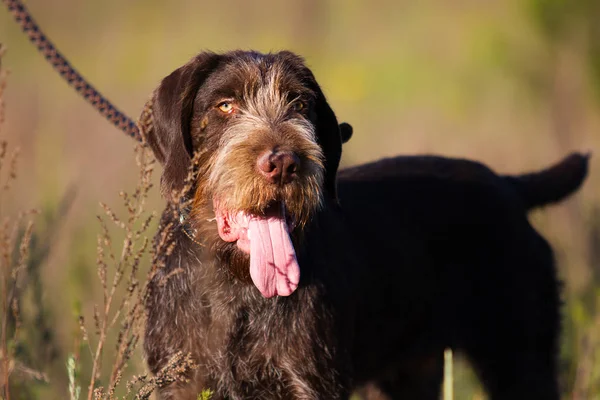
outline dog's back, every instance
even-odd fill
[[[435,156],[402,156],[387,158],[373,162],[340,170],[338,176],[339,190],[346,193],[343,199],[349,207],[359,193],[356,189],[361,185],[384,184],[386,191],[395,191],[406,192],[404,185],[408,182],[419,182],[424,185],[426,181],[436,182],[440,185],[447,184],[456,189],[456,184],[463,185],[481,184],[483,188],[496,184],[500,190],[516,192],[526,209],[532,208],[560,201],[579,189],[588,174],[589,155],[578,153],[572,153],[559,162],[541,171],[512,176],[508,175],[498,176],[486,166],[475,161]]]
[[[555,362],[559,324],[559,293],[552,253],[547,243],[529,224],[526,213],[529,209],[565,198],[580,186],[587,172],[587,157],[574,154],[551,168],[537,173],[518,176],[499,176],[483,165],[476,162],[438,157],[397,157],[339,171],[339,200],[352,228],[362,239],[370,262],[360,279],[365,310],[356,314],[365,318],[357,322],[356,367],[359,380],[380,368],[388,369],[389,380],[377,382],[381,390],[395,398],[402,395],[408,398],[436,398],[442,371],[442,355],[444,347],[452,347],[467,353],[491,393],[517,398],[529,394],[531,398],[553,398],[557,392]],[[405,365],[386,365],[380,361],[386,357],[390,360],[406,359]],[[360,352],[364,348],[370,349],[368,354]],[[503,383],[514,383],[504,388]],[[514,382],[523,382],[516,388]]]

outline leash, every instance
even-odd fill
[[[147,132],[151,127],[151,104],[146,105],[139,125],[119,110],[108,100],[103,96],[78,72],[74,69],[66,59],[56,48],[41,30],[21,0],[2,0],[22,30],[63,79],[102,115],[115,126],[137,141],[143,141],[142,132]]]
[[[154,129],[152,116],[153,106],[153,94],[145,104],[137,123],[119,110],[97,90],[77,71],[73,68],[67,60],[56,48],[39,27],[21,0],[2,0],[22,30],[63,79],[102,115],[115,126],[137,141],[145,143],[145,138]],[[189,239],[200,246],[206,246],[195,239],[196,233],[188,228],[188,212],[180,207],[180,215],[179,220],[182,230]]]

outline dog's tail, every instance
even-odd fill
[[[577,190],[581,185],[587,176],[590,154],[572,153],[558,163],[540,171],[516,176],[504,176],[503,178],[510,182],[520,196],[527,210],[542,206],[562,200]]]

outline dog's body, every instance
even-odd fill
[[[398,157],[339,171],[340,203],[352,232],[362,238],[362,247],[367,249],[368,264],[361,279],[361,299],[366,310],[357,313],[354,365],[360,366],[355,377],[359,382],[372,381],[392,399],[438,399],[443,369],[443,350],[447,347],[463,352],[474,366],[492,399],[558,399],[556,361],[559,331],[559,292],[552,252],[545,240],[530,226],[526,214],[529,209],[555,201],[576,189],[585,177],[586,158],[573,154],[551,169],[518,177],[501,177],[477,162],[436,157]]]
[[[312,75],[299,58],[287,52],[270,55],[235,51],[224,55],[202,54],[163,80],[155,95],[154,130],[147,139],[164,168],[162,186],[169,203],[161,224],[168,227],[174,243],[165,257],[166,264],[153,278],[147,304],[148,318],[145,345],[149,366],[156,374],[176,352],[190,353],[199,365],[187,383],[175,383],[160,390],[162,399],[194,399],[204,389],[214,390],[213,399],[345,399],[355,389],[366,385],[370,394],[387,398],[437,399],[442,370],[442,351],[449,346],[465,352],[475,365],[493,399],[537,398],[558,399],[556,372],[559,296],[551,250],[526,220],[526,209],[565,197],[577,188],[586,174],[587,159],[575,155],[552,170],[520,178],[499,177],[478,163],[438,158],[397,158],[341,171],[336,182],[342,139],[347,139]],[[194,152],[198,152],[192,184],[184,183]],[[176,192],[193,198],[190,206],[181,206]]]

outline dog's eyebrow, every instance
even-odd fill
[[[287,92],[287,97],[288,101],[293,101],[297,99],[301,99],[306,101],[310,101],[310,102],[314,101],[316,97],[313,91],[306,87],[301,87],[301,89],[295,88]]]
[[[216,92],[210,97],[216,101],[227,100],[231,100],[236,99],[240,97],[238,93],[237,93],[233,90],[222,90],[224,91],[220,91]]]
[[[232,88],[219,88],[210,93],[206,98],[205,96],[206,102],[205,108],[209,108],[215,106],[217,102],[228,99],[231,100],[238,99],[241,97],[239,93],[236,93],[236,90]]]
[[[296,91],[288,91],[286,95],[286,99],[288,102],[292,102],[298,100],[308,100],[308,97],[306,93],[300,93]]]

